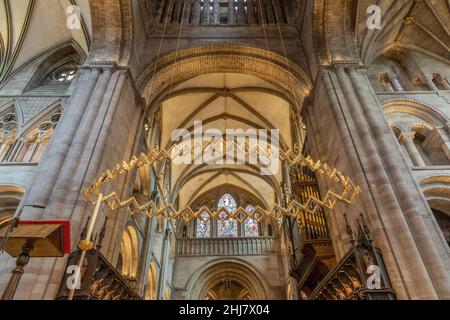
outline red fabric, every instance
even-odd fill
[[[62,225],[63,248],[63,252],[66,254],[70,254],[71,252],[71,234],[70,221],[42,220],[22,220],[18,223],[21,224],[42,224],[46,225],[51,224]]]

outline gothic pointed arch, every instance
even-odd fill
[[[56,102],[55,104],[50,106],[42,113],[38,115],[25,126],[21,130],[16,151],[13,162],[39,162],[44,153],[57,126],[62,116],[62,110],[60,102]]]
[[[448,117],[437,108],[421,101],[410,99],[390,99],[386,101],[382,105],[384,112],[388,117],[392,114],[403,114],[413,116],[421,119],[430,126],[442,128],[446,127],[450,122],[450,118]]]
[[[270,299],[270,295],[267,291],[267,282],[264,278],[253,266],[248,263],[238,259],[227,259],[214,261],[205,265],[198,269],[189,280],[187,288],[189,299],[196,300],[203,300],[208,297],[213,298],[225,299],[216,295],[209,295],[210,291],[217,291],[213,289],[218,285],[239,285],[241,291],[235,296],[227,296],[228,299],[237,299],[245,297],[249,300],[261,300]],[[238,295],[243,290],[247,291],[244,296]]]
[[[137,268],[138,262],[139,248],[138,237],[135,229],[131,226],[127,226],[123,234],[120,249],[120,254],[122,261],[121,271],[124,277],[131,280],[135,280],[137,275]]]
[[[148,277],[145,295],[146,300],[156,300],[157,298],[157,272],[156,268],[155,263],[154,261],[151,261],[148,272],[147,277]]]
[[[13,147],[16,142],[18,136],[19,128],[19,120],[14,105],[6,105],[0,109],[0,162],[7,162],[10,158]]]
[[[67,85],[74,77],[79,65],[83,64],[86,58],[86,54],[80,46],[74,40],[69,40],[56,45],[39,56],[35,57],[30,63],[37,59],[41,60],[34,70],[34,71],[22,92],[26,93],[32,91],[40,87],[54,85],[50,88],[54,88],[54,92],[60,92],[64,94],[67,89]],[[66,86],[58,90],[58,84],[62,85],[66,83]],[[28,64],[24,64],[25,67]],[[67,74],[67,76],[62,75]]]
[[[25,192],[24,188],[18,186],[6,185],[0,185],[0,230],[10,221],[16,212],[16,210]]]

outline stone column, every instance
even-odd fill
[[[81,68],[74,93],[66,107],[60,122],[36,171],[36,178],[26,193],[19,207],[22,211],[22,220],[71,220],[72,248],[76,246],[82,226],[93,209],[83,198],[82,191],[103,169],[109,168],[126,159],[130,159],[134,151],[134,145],[141,115],[140,104],[136,100],[128,70],[119,68],[109,62],[92,64]],[[66,258],[55,259],[51,258],[46,259],[32,258],[18,290],[17,299],[53,299],[65,270]],[[107,237],[113,239],[103,252],[115,251],[110,247],[116,245],[116,232],[120,232],[121,219],[124,217],[116,214],[107,228]],[[129,191],[127,177],[116,182],[117,191],[126,195]],[[100,216],[99,221],[104,219]],[[104,210],[101,215],[105,215]]]
[[[427,86],[428,86],[431,91],[437,91],[439,90],[435,83],[434,83],[432,78],[431,78],[427,75],[425,75],[424,78],[425,81]]]
[[[44,155],[44,159],[40,164],[36,172],[35,181],[40,182],[32,184],[20,203],[19,210],[26,206],[29,211],[33,211],[37,214],[42,213],[48,202],[51,193],[64,163],[73,140],[78,129],[87,107],[91,100],[94,99],[94,91],[101,81],[100,77],[101,73],[100,67],[81,70],[77,80],[78,89],[74,93],[70,106],[71,116],[63,115],[58,126]],[[45,154],[52,154],[52,158],[46,158]],[[39,216],[29,217],[31,218],[39,218]]]
[[[249,24],[252,24],[256,23],[255,12],[255,8],[254,1],[252,0],[248,0],[247,3],[247,19]]]
[[[450,79],[448,78],[443,78],[443,81],[442,81],[445,88],[445,90],[450,90]]]
[[[182,8],[182,21],[185,25],[186,24],[190,23],[192,11],[193,5],[193,0],[186,0],[185,2],[184,11]]]
[[[272,0],[274,7],[276,18],[275,16],[277,22],[281,24],[286,22],[286,20],[285,20],[282,6],[279,0]]]
[[[167,262],[167,257],[169,253],[167,252],[169,239],[168,235],[169,229],[166,229],[162,232],[164,232],[163,242],[162,244],[160,260],[161,265],[158,279],[157,283],[158,283],[156,300],[163,300],[164,295],[165,281],[166,266]]]
[[[442,238],[442,234],[437,230],[431,221],[432,213],[411,171],[405,168],[405,164],[394,150],[394,138],[390,131],[389,126],[382,112],[379,103],[366,75],[366,70],[350,68],[348,72],[352,84],[369,127],[384,163],[401,208],[408,224],[410,231],[414,237],[415,246],[420,254],[422,264],[426,269],[438,297],[446,299],[450,298],[450,261],[447,248],[443,246],[443,241],[434,241]],[[414,271],[414,275],[422,276],[421,272]]]
[[[172,17],[173,17],[171,22],[174,23],[180,23],[182,20],[181,14],[182,14],[184,4],[184,0],[175,0],[173,15]]]
[[[203,5],[203,10],[201,12],[201,24],[209,24],[210,22],[210,6],[208,2],[204,2]]]
[[[160,23],[162,19],[164,5],[166,0],[162,0],[155,6],[157,7],[155,15],[155,21],[158,23]]]
[[[201,21],[201,5],[200,0],[194,0],[192,7],[192,11],[191,22],[194,24],[199,24]]]
[[[284,9],[284,11],[286,14],[286,19],[288,23],[292,23],[295,21],[296,17],[295,10],[293,10],[292,5],[293,7],[292,1],[288,0],[282,0],[281,3]]]
[[[228,18],[229,16],[228,22],[229,24],[233,24],[236,23],[235,5],[235,3],[234,1],[230,1],[228,4]]]
[[[415,136],[415,132],[403,132],[399,138],[399,142],[403,145],[404,145],[409,156],[414,166],[426,166],[426,165],[422,157],[415,144],[414,140]]]
[[[272,0],[266,0],[265,2],[265,6],[267,15],[268,23],[271,24],[276,22],[275,20],[274,9],[272,5]]]
[[[167,20],[167,23],[171,23],[172,22],[171,15],[173,11],[172,12],[174,5],[175,5],[173,1],[168,0],[168,4],[164,10],[163,17],[162,16],[162,21],[164,24]]]
[[[440,144],[441,142],[442,148],[443,150],[449,160],[450,160],[450,137],[448,131],[449,130],[444,127],[445,128],[440,127],[442,128],[436,128],[437,132],[436,133],[438,136],[438,140]]]
[[[387,57],[392,59],[400,64],[406,72],[408,76],[410,81],[414,84],[414,80],[419,80],[424,83],[428,86],[430,90],[436,91],[437,89],[433,82],[429,77],[429,76],[425,74],[415,60],[417,58],[410,52],[402,49],[398,50],[395,49],[387,52],[386,55]]]
[[[395,92],[404,92],[404,90],[400,83],[400,82],[397,76],[393,73],[388,73],[388,75],[389,81],[391,85]]]
[[[237,7],[237,22],[240,24],[247,24],[248,22],[247,15],[245,11],[245,3],[242,1],[244,0],[238,0]]]
[[[335,125],[315,124],[315,135],[322,137],[314,141],[320,157],[335,157],[329,150],[330,146],[337,148],[347,155],[343,158],[340,154],[340,164],[353,169],[352,177],[356,177],[355,182],[362,187],[361,199],[353,206],[342,210],[364,212],[371,224],[376,245],[381,248],[390,276],[399,296],[404,299],[408,298],[419,299],[434,299],[448,296],[450,284],[443,263],[446,258],[439,243],[433,243],[430,236],[430,231],[424,224],[424,215],[428,215],[427,205],[405,161],[399,156],[397,144],[380,106],[375,101],[376,97],[366,77],[360,78],[358,71],[351,68],[347,71],[347,66],[335,65],[336,69],[328,71],[323,77],[323,87],[319,84],[315,96],[316,102],[308,121],[318,117],[322,119],[334,119]],[[341,218],[333,216],[329,224],[342,224]],[[330,105],[323,99],[323,88],[331,101]],[[334,116],[327,114],[327,107],[331,107]],[[329,132],[333,128],[339,128],[339,132]],[[326,135],[326,143],[321,141]]]
[[[214,0],[213,5],[212,19],[211,23],[215,24],[219,24],[220,22],[220,5],[219,0]]]

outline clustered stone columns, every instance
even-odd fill
[[[75,89],[71,99],[66,107],[60,122],[38,167],[34,181],[26,193],[19,206],[23,220],[71,220],[72,246],[76,246],[82,225],[92,209],[83,198],[82,189],[91,183],[103,166],[110,166],[131,156],[132,149],[140,115],[139,108],[134,95],[128,95],[128,103],[122,103],[125,92],[133,91],[132,86],[126,84],[131,82],[128,69],[120,68],[109,62],[81,66],[75,85]],[[18,299],[53,299],[64,271],[66,258],[60,259],[32,259],[27,269],[27,274],[20,285]],[[126,122],[126,128],[119,122],[119,117]],[[123,136],[116,134],[117,130],[122,130]],[[120,106],[129,110],[118,110]],[[113,144],[110,139],[115,139]]]
[[[442,236],[432,223],[430,210],[416,182],[408,165],[399,154],[397,144],[367,77],[364,69],[360,69],[358,65],[337,64],[323,73],[323,86],[329,98],[331,110],[344,145],[342,149],[347,150],[358,184],[362,187],[362,195],[366,214],[374,229],[375,242],[382,248],[390,276],[400,298],[427,299],[450,298],[450,283],[448,267],[450,263],[447,249],[443,245],[444,241],[434,241]],[[318,150],[325,154],[319,154],[320,158],[332,156],[327,154],[327,148],[318,146]],[[325,133],[316,130],[329,130],[329,127],[315,127],[315,136]],[[315,109],[320,107],[314,106],[309,119],[313,118]],[[315,96],[321,96],[323,92],[315,91]],[[321,113],[315,117],[324,117]],[[321,112],[327,109],[320,108]],[[308,128],[312,125],[308,123]]]
[[[400,135],[399,140],[400,143],[405,146],[405,148],[414,166],[424,166],[426,165],[414,141],[415,136],[415,132],[410,131],[412,132],[404,132]]]

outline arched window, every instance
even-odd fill
[[[450,246],[450,217],[444,213],[438,210],[434,209],[432,209],[433,214],[446,240],[448,245]]]
[[[258,237],[259,235],[259,231],[258,222],[253,218],[249,218],[244,221],[244,233],[245,237]],[[252,213],[255,211],[255,207],[250,204],[246,206],[245,210]]]
[[[18,155],[14,161],[17,162],[39,162],[48,144],[53,132],[57,125],[61,117],[61,113],[59,110],[47,119],[40,123],[39,126],[30,132],[28,134],[24,139],[23,144],[20,149]]]
[[[450,85],[447,84],[445,80],[441,75],[442,74],[433,73],[432,76],[433,76],[432,80],[438,90],[448,90],[450,89]]]
[[[75,66],[66,66],[64,67],[59,69],[50,74],[47,78],[48,81],[50,81],[69,82],[73,80],[77,72],[77,70]]]
[[[171,296],[171,294],[169,288],[166,288],[164,292],[164,300],[170,300]]]
[[[203,212],[197,220],[196,223],[196,237],[199,238],[210,238],[211,236],[211,222],[209,219],[209,215],[207,212]]]
[[[235,212],[237,208],[237,203],[233,196],[228,193],[225,193],[220,199],[217,206],[219,210],[222,208],[224,208],[228,210],[230,212]]]
[[[122,238],[120,249],[121,265],[121,272],[124,277],[128,280],[135,280],[137,273],[138,256],[139,252],[137,234],[134,228],[130,226],[128,226],[123,233]]]
[[[232,218],[227,218],[228,216],[226,212],[221,212],[217,221],[217,237],[221,238],[234,237],[238,237],[238,223],[236,219]],[[237,204],[235,199],[230,194],[226,193],[220,199],[218,203],[218,210],[225,209],[230,213],[235,212],[237,208]]]
[[[152,261],[149,268],[148,275],[148,281],[145,292],[145,299],[148,300],[156,300],[157,296],[157,277],[155,263]]]
[[[17,129],[17,120],[16,116],[14,112],[7,112],[0,116],[0,162],[4,162],[8,160],[7,159],[14,144],[16,139]]]
[[[269,224],[267,228],[267,234],[270,238],[271,237],[273,236],[273,230],[272,225]]]
[[[394,89],[387,73],[384,72],[380,74],[379,78],[379,82],[381,86],[385,92],[394,92]]]
[[[13,217],[20,202],[25,190],[20,188],[11,186],[11,187],[2,186],[0,189],[0,230],[7,224],[8,224]]]
[[[165,222],[163,215],[162,217],[161,215],[157,217],[157,221],[156,230],[157,232],[164,233],[164,220]]]
[[[218,194],[218,200],[212,198],[205,202],[201,202],[203,205],[196,205],[200,213],[192,227],[194,237],[202,239],[211,238],[255,237],[260,237],[260,225],[256,218],[247,217],[244,221],[242,216],[237,217],[233,215],[237,212],[238,208],[244,208],[244,204],[247,212],[253,213],[256,209],[255,205],[250,201],[244,197],[244,199],[239,199],[227,192]],[[218,215],[212,219],[204,207],[210,208],[210,202],[217,203],[216,208]],[[182,227],[183,237],[187,237],[187,228],[185,231],[186,225]],[[242,211],[240,214],[243,215]]]

